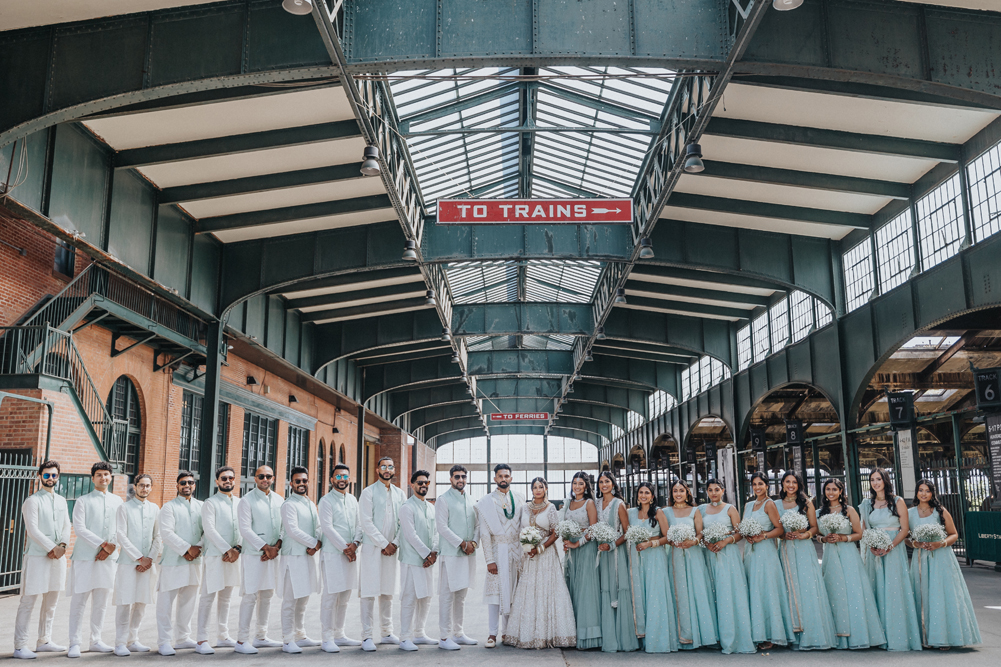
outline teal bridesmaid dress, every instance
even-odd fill
[[[567,552],[564,562],[564,574],[574,610],[577,632],[577,649],[595,648],[602,646],[601,625],[599,610],[600,592],[598,574],[595,565],[597,554],[597,544],[589,541],[582,546]],[[590,527],[586,509],[587,503],[575,510],[569,510],[569,498],[564,504],[560,519],[575,520],[583,531]]]
[[[663,653],[677,651],[679,647],[677,623],[669,560],[670,546],[653,547],[638,551],[632,544],[626,543],[622,547],[628,547],[630,558],[630,574],[636,635],[643,640],[643,650],[648,653]],[[652,531],[654,540],[662,537],[659,525],[652,527],[648,519],[639,520],[639,508],[630,508],[628,512],[630,526],[640,525]]]
[[[779,550],[788,590],[789,603],[795,634],[794,647],[799,650],[829,649],[837,645],[835,629],[831,606],[815,548],[812,540],[782,540]],[[789,512],[800,512],[797,506],[786,510],[779,504],[780,517]]]
[[[739,546],[735,544],[729,544],[717,553],[713,553],[707,549],[704,551],[715,588],[718,633],[720,646],[723,654],[738,653],[756,653],[756,647],[751,634],[751,623],[747,584]],[[704,525],[724,522],[728,527],[732,527],[732,522],[727,513],[729,505],[724,504],[722,511],[712,515],[707,513],[708,505],[704,504],[698,508],[702,515]]]
[[[942,547],[930,552],[923,549],[913,549],[910,571],[922,630],[923,644],[928,647],[969,646],[981,644],[981,637],[973,605],[956,557],[950,547]],[[929,523],[941,523],[938,512],[934,511],[929,517],[920,517],[916,506],[908,510],[909,524],[912,531],[918,525]]]
[[[795,639],[784,572],[778,555],[777,540],[773,537],[754,544],[744,543],[744,565],[748,588],[752,639],[757,645],[768,642],[783,646],[793,643]],[[745,507],[744,518],[754,518],[762,527],[765,533],[775,528],[766,511],[767,504],[775,502],[768,498],[757,511],[753,510],[756,501],[749,501]]]
[[[922,645],[914,592],[908,570],[906,547],[902,543],[880,558],[867,549],[862,549],[862,558],[875,595],[876,603],[886,641],[887,650],[896,651],[921,650]],[[889,508],[873,509],[871,498],[867,498],[858,506],[864,528],[873,528],[885,531],[894,539],[901,528],[899,518],[891,514]]]
[[[598,552],[598,571],[600,583],[600,607],[602,647],[603,652],[632,651],[638,650],[639,646],[633,615],[631,584],[629,574],[628,543],[624,542],[617,548],[613,543],[611,551]],[[598,521],[607,523],[621,535],[624,531],[619,519],[618,509],[623,501],[614,497],[606,509],[601,509],[602,502],[599,497],[596,501],[598,508]]]
[[[858,544],[854,542],[838,542],[823,544],[822,572],[833,614],[838,648],[847,649],[882,648],[886,643],[871,583],[860,556]],[[838,533],[851,535],[850,525]]]
[[[675,615],[679,647],[683,650],[697,649],[702,646],[711,646],[718,643],[715,594],[704,553],[704,548],[697,545],[686,549],[670,547],[669,556],[670,585],[675,603]],[[678,517],[672,507],[663,508],[670,527],[684,524],[695,530],[694,515],[696,508],[690,508],[688,516]]]

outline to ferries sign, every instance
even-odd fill
[[[476,224],[630,224],[633,220],[633,207],[631,199],[440,199],[438,203],[438,224],[444,225],[457,224],[467,225]]]
[[[491,413],[490,417],[492,421],[507,421],[530,420],[549,420],[549,412],[543,412],[541,413]]]

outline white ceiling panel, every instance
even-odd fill
[[[366,142],[360,136],[348,139],[343,139],[243,153],[168,163],[143,167],[139,170],[152,182],[162,188],[226,180],[320,167],[359,162]]]
[[[180,204],[189,214],[196,218],[224,215],[330,201],[381,194],[385,194],[386,190],[380,178],[366,178],[360,176],[356,179],[344,180],[285,189],[211,199]]]
[[[1001,2],[998,0],[898,0],[902,2],[917,3],[929,5],[934,5],[946,7],[971,9],[976,10],[991,11],[995,13],[1001,12]]]
[[[751,311],[757,306],[744,303],[724,300],[726,298],[716,299],[699,298],[677,295],[672,295],[662,294],[658,292],[648,292],[641,289],[633,289],[627,288],[626,291],[627,296],[632,295],[639,297],[684,302],[688,303],[718,306],[722,306]],[[725,297],[725,293],[721,293],[721,297]]]
[[[226,243],[326,230],[357,226],[397,219],[395,210],[390,208],[353,213],[327,216],[270,224],[260,225],[246,228],[215,232],[215,236]]]
[[[205,139],[355,119],[341,86],[332,86],[287,93],[131,114],[85,121],[85,125],[117,151]]]
[[[845,95],[789,90],[734,82],[726,87],[722,102],[715,110],[714,116],[763,122],[954,143],[963,143],[1001,114],[994,112],[925,105],[903,102],[875,100]]]
[[[311,312],[335,309],[341,309],[378,303],[382,303],[412,298],[423,297],[426,291],[423,284],[418,284],[413,291],[373,298],[353,300],[323,305],[302,307],[297,310],[304,312]]]
[[[643,306],[639,306],[631,304],[617,304],[615,308],[625,308],[635,310],[681,315],[685,316],[728,321],[733,322],[740,321],[740,318],[736,318],[717,315],[713,315],[696,312],[675,309],[661,308],[654,308]]]
[[[12,30],[21,28],[77,21],[170,8],[207,4],[219,0],[3,0],[2,4],[3,10],[0,14],[0,30]]]
[[[630,273],[629,279],[668,285],[673,285],[704,289],[718,290],[724,292],[731,292],[765,296],[769,296],[778,290],[764,289],[744,286],[669,277],[664,277],[641,273],[642,265],[638,269]]]
[[[723,226],[800,235],[838,240],[850,233],[853,228],[848,226],[823,224],[748,215],[685,208],[670,206],[665,206],[660,217],[664,218]]]
[[[419,310],[426,308],[432,308],[429,306],[419,306],[415,307],[404,308],[382,311],[378,313],[372,313],[360,314],[343,317],[337,317],[315,321],[316,324],[320,324],[353,320],[369,318],[377,316],[382,316],[399,313],[408,312]]]
[[[359,274],[360,281],[331,287],[294,291],[281,293],[285,297],[291,299],[302,298],[354,291],[371,289],[379,287],[404,284],[414,282],[424,285],[423,276],[418,273],[414,275],[382,280],[363,280],[365,274]]]
[[[873,214],[892,200],[888,197],[882,197],[834,192],[830,191],[720,178],[683,174],[675,191],[687,193],[751,201],[856,213]]]

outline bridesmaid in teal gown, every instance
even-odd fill
[[[913,549],[910,571],[918,608],[924,646],[943,649],[981,644],[981,637],[972,602],[957,560],[951,548],[959,536],[950,513],[942,506],[933,483],[927,479],[918,480],[914,504],[908,511],[909,524],[912,531],[919,525],[939,523],[947,534],[945,540],[936,542],[911,542]]]
[[[630,572],[633,596],[633,612],[635,620],[637,637],[642,638],[642,649],[648,653],[663,653],[677,651],[679,647],[675,603],[670,581],[671,577],[668,554],[671,547],[666,546],[667,520],[663,511],[657,508],[654,488],[650,483],[642,482],[637,487],[637,507],[628,509],[629,526],[643,526],[653,533],[650,540],[634,545],[628,544],[630,556]]]
[[[675,613],[679,646],[683,651],[718,644],[715,597],[709,572],[703,549],[700,545],[702,529],[702,516],[696,507],[690,490],[683,480],[675,479],[670,488],[672,505],[663,511],[669,527],[677,525],[686,525],[692,528],[696,537],[687,541],[670,543],[669,564],[670,581],[675,603]]]
[[[748,585],[752,638],[759,649],[768,650],[774,645],[786,646],[795,640],[787,590],[776,542],[784,533],[775,503],[768,497],[768,479],[762,472],[755,472],[751,477],[750,481],[754,497],[748,500],[744,512],[744,519],[753,518],[762,526],[763,532],[756,536],[744,538],[748,543],[744,550],[744,566]]]
[[[872,528],[888,532],[894,538],[889,550],[869,550],[862,555],[866,570],[873,588],[888,651],[921,650],[922,646],[914,593],[908,570],[906,549],[899,546],[909,532],[908,512],[904,500],[894,495],[892,481],[883,469],[875,469],[870,474],[870,498],[865,499],[858,509],[864,529]]]
[[[755,653],[756,649],[751,633],[751,623],[748,592],[740,550],[735,544],[742,538],[735,530],[741,519],[735,507],[723,502],[724,488],[719,480],[709,479],[706,488],[710,502],[698,507],[705,526],[715,523],[723,523],[735,533],[718,542],[706,545],[708,562],[715,589],[719,641],[723,654],[738,653]]]
[[[624,531],[629,524],[627,509],[618,486],[610,472],[604,470],[598,477],[598,521],[609,524],[620,537],[613,543],[599,544],[598,568],[601,599],[600,605],[602,652],[631,651],[638,650],[639,644],[633,616],[631,584],[629,574],[628,550],[622,547],[625,543]]]
[[[787,584],[795,638],[794,647],[799,650],[829,649],[837,645],[831,606],[812,538],[818,531],[816,513],[812,503],[805,494],[803,482],[795,472],[787,471],[781,479],[782,499],[779,509],[781,516],[787,513],[799,513],[808,519],[808,530],[796,532],[785,532],[780,554]]]
[[[830,514],[842,514],[850,524],[836,533],[829,534],[821,530],[823,547],[822,571],[833,613],[838,649],[860,649],[885,646],[885,640],[871,584],[862,562],[856,542],[860,541],[862,534],[861,522],[857,512],[847,504],[844,482],[837,479],[829,479],[824,483],[822,507],[818,515],[818,529],[823,516]]]
[[[576,543],[564,542],[564,550],[567,554],[564,564],[564,574],[574,610],[577,632],[577,649],[599,648],[602,643],[599,609],[600,593],[598,573],[594,565],[597,554],[597,544],[584,538]],[[571,494],[563,506],[559,520],[574,520],[583,532],[597,521],[597,512],[587,473],[579,472],[572,477]]]

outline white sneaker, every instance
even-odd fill
[[[72,658],[79,658],[81,655],[81,650],[79,645],[74,645],[69,647],[67,654],[67,657]]]
[[[358,646],[362,645],[362,641],[346,637],[341,637],[339,638],[335,638],[335,643],[339,646]]]
[[[478,641],[467,636],[463,634],[464,635],[454,637],[452,638],[455,643],[461,645],[478,645]]]
[[[283,644],[282,648],[282,652],[293,654],[302,653],[302,651],[296,643],[297,642],[291,642]]]
[[[145,645],[138,641],[136,641],[127,646],[130,652],[135,652],[142,653],[151,651],[150,647]]]
[[[459,650],[460,646],[454,641],[450,638],[438,641],[438,646],[440,649],[452,651],[455,650]]]
[[[117,644],[114,649],[114,655],[122,657],[130,656],[131,653],[125,644]]]
[[[195,649],[198,645],[195,641],[190,639],[187,639],[179,643],[173,645],[174,650]]]
[[[260,651],[249,643],[243,642],[245,643],[237,643],[234,648],[234,653],[247,654],[256,654]]]
[[[362,650],[369,652],[376,651],[376,646],[372,638],[367,638],[362,643]]]
[[[216,642],[215,647],[235,647],[236,643],[236,640],[230,637],[224,637],[226,638],[220,639]]]
[[[331,653],[336,653],[340,652],[340,648],[338,646],[335,641],[325,641],[321,643],[321,648],[324,652]]]
[[[320,646],[322,642],[317,640],[312,639],[308,637],[303,637],[303,638],[295,640],[295,644],[301,648],[312,647]]]
[[[197,644],[195,648],[195,652],[199,654],[207,655],[214,654],[215,650],[209,645],[208,641],[206,641]]]
[[[255,639],[252,644],[256,648],[277,648],[282,646],[282,643],[271,639],[266,637],[263,638]]]
[[[400,639],[395,634],[391,634],[381,638],[379,644],[393,644],[400,645]]]
[[[176,654],[176,651],[168,644],[161,644],[158,649],[159,654],[163,656],[172,656]]]
[[[405,640],[400,643],[399,648],[400,650],[409,651],[418,651],[418,647],[410,640]]]
[[[67,650],[67,647],[56,644],[50,641],[42,644],[38,645],[35,650],[36,653],[43,652],[63,652]]]
[[[33,659],[37,658],[36,653],[27,648],[21,649],[16,649],[13,654],[13,658],[24,659]]]
[[[415,645],[435,645],[439,643],[438,641],[428,636],[424,635],[416,637],[412,640]]]
[[[103,641],[99,640],[90,644],[89,650],[90,652],[109,653],[113,652],[114,648],[106,644]]]

